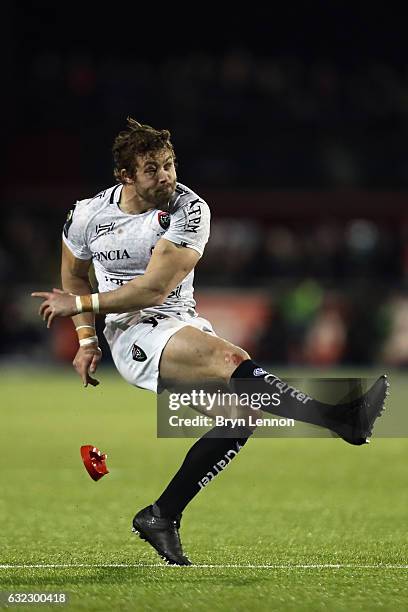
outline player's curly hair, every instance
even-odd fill
[[[135,159],[137,155],[143,155],[149,152],[155,152],[160,150],[166,148],[175,156],[173,145],[170,141],[170,132],[167,130],[157,130],[150,126],[142,124],[129,116],[127,119],[127,129],[120,132],[115,139],[112,149],[114,164],[114,176],[118,182],[122,182],[120,171],[124,168],[129,176],[133,176],[135,171]]]

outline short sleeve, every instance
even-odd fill
[[[182,206],[170,215],[170,224],[169,228],[162,237],[179,245],[194,249],[202,255],[210,233],[210,222],[211,214],[207,203],[202,200],[197,199]]]
[[[80,201],[69,212],[64,226],[62,235],[63,241],[76,258],[86,260],[91,259],[92,254],[87,243],[86,237],[87,217],[85,207]]]

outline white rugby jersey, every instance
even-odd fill
[[[101,192],[92,198],[78,201],[73,209],[69,214],[63,230],[63,241],[76,258],[86,260],[92,259],[100,292],[111,291],[144,273],[150,259],[154,246],[161,237],[197,251],[202,255],[209,237],[210,227],[210,210],[205,201],[189,188],[177,182],[176,191],[168,203],[168,210],[153,209],[140,214],[129,214],[122,211],[118,206],[123,185],[118,184]],[[194,312],[195,305],[193,284],[194,270],[192,270],[178,286],[171,292],[162,305],[143,310],[147,312],[164,312],[173,313]],[[114,313],[107,315],[107,320],[122,320],[136,313],[135,312],[122,314]]]

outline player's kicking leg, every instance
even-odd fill
[[[162,558],[171,564],[186,565],[192,564],[183,553],[179,535],[180,520],[184,509],[197,493],[228,465],[253,433],[250,428],[243,427],[238,431],[220,427],[215,427],[196,442],[188,452],[182,465],[165,490],[155,503],[137,513],[133,521],[133,530],[152,545]],[[165,386],[171,388],[180,384],[214,381],[229,385],[237,394],[247,389],[250,382],[252,391],[270,393],[272,381],[281,381],[252,361],[245,351],[221,339],[207,334],[188,325],[172,336],[163,350],[160,367],[160,376]],[[287,417],[328,428],[349,443],[359,445],[368,441],[375,421],[383,410],[385,398],[388,393],[388,383],[385,376],[381,376],[367,393],[356,400],[333,406],[310,398],[305,404],[303,394],[293,397],[289,394],[282,394],[279,406],[262,408],[275,415]]]

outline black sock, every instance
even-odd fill
[[[336,431],[339,425],[343,425],[347,417],[347,408],[353,407],[353,403],[349,403],[333,405],[317,401],[306,394],[284,382],[276,376],[267,372],[250,359],[242,362],[233,373],[231,377],[230,386],[236,394],[266,393],[270,395],[274,393],[279,400],[279,404],[268,406],[262,406],[263,411],[276,415],[324,427]]]
[[[165,490],[154,505],[154,510],[160,517],[174,517],[180,514],[197,493],[208,484],[220,472],[226,468],[246,442],[252,431],[246,428],[241,428],[233,433],[231,438],[231,429],[227,427],[215,427],[199,439],[189,450],[182,465]]]

